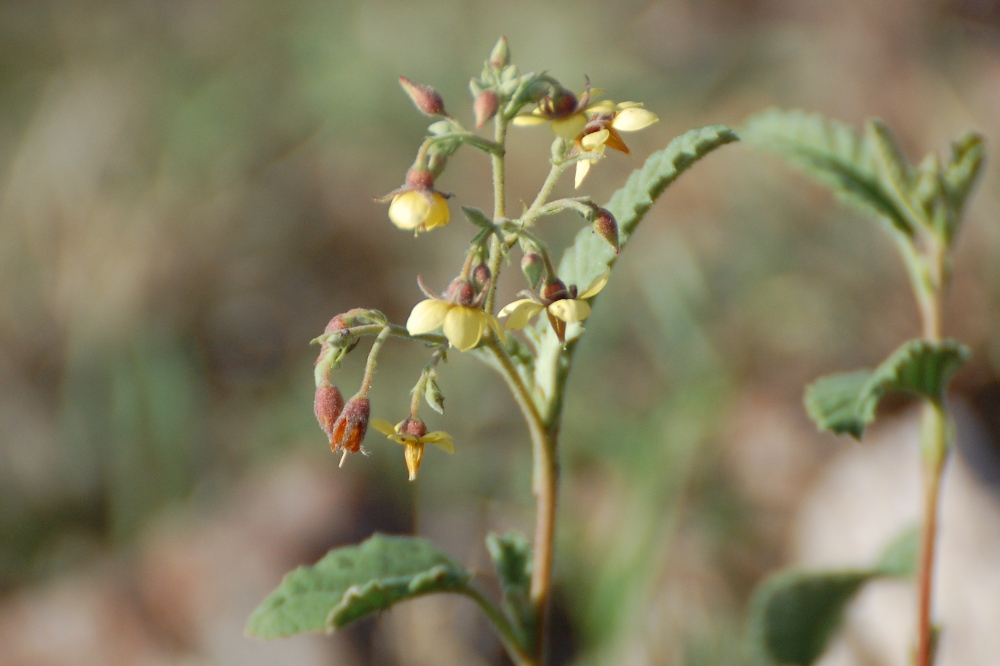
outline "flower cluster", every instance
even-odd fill
[[[353,309],[333,318],[320,338],[321,350],[316,365],[315,415],[334,452],[360,452],[369,426],[402,446],[410,480],[416,479],[427,443],[453,452],[451,436],[442,431],[430,431],[417,413],[421,398],[434,410],[444,414],[444,400],[436,381],[437,366],[450,347],[462,352],[481,349],[481,356],[497,356],[501,367],[526,360],[515,356],[520,344],[506,339],[505,330],[522,330],[532,318],[544,312],[558,341],[566,345],[567,326],[584,322],[592,311],[589,301],[603,289],[609,274],[605,273],[581,290],[557,276],[545,244],[532,229],[541,218],[569,209],[593,224],[593,231],[617,253],[620,247],[618,226],[613,215],[586,197],[550,200],[557,179],[571,166],[576,165],[575,184],[578,188],[607,148],[629,153],[621,133],[644,129],[659,119],[637,102],[594,101],[602,92],[591,88],[589,78],[582,93],[576,95],[546,73],[523,73],[510,62],[510,52],[505,38],[496,44],[480,75],[470,80],[472,131],[446,109],[444,98],[432,87],[400,76],[399,83],[419,111],[433,119],[401,186],[378,200],[388,203],[388,218],[397,228],[419,234],[447,226],[451,220],[447,195],[436,184],[455,151],[468,146],[489,154],[496,175],[503,168],[507,127],[548,124],[557,136],[552,146],[552,171],[534,202],[518,218],[507,218],[500,177],[493,215],[465,206],[462,211],[476,229],[461,270],[442,294],[433,293],[417,280],[426,297],[412,308],[404,327],[389,324],[384,315],[374,310]],[[413,338],[432,347],[431,358],[413,389],[408,417],[395,425],[381,419],[370,419],[369,389],[381,347],[389,337]],[[360,389],[346,403],[339,389],[328,381],[330,374],[361,337],[375,335]],[[519,299],[495,312],[497,277],[516,245],[524,253],[521,266],[529,285]],[[492,120],[495,126],[494,139],[487,139],[476,133]],[[503,328],[496,317],[507,319]]]

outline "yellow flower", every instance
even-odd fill
[[[450,217],[448,206],[445,197],[436,191],[407,190],[394,196],[390,205],[389,212],[390,220],[400,229],[411,230],[417,233],[430,230],[448,224]]]
[[[422,460],[425,444],[434,444],[448,453],[455,453],[451,435],[443,431],[427,432],[425,424],[418,418],[410,417],[394,426],[382,419],[373,419],[370,423],[371,427],[384,434],[391,440],[404,446],[404,456],[409,474],[409,480],[415,480]]]
[[[575,187],[579,187],[589,171],[591,164],[601,157],[606,146],[627,154],[630,152],[619,132],[624,131],[637,131],[649,126],[659,120],[655,114],[643,108],[641,103],[631,102],[616,103],[609,101],[602,101],[588,107],[587,112],[589,119],[577,140],[581,150],[599,154],[593,159],[583,159],[576,163]]]
[[[611,271],[606,271],[592,282],[583,292],[577,295],[575,285],[567,288],[558,280],[549,281],[542,290],[542,295],[518,300],[507,305],[498,313],[498,317],[506,317],[505,330],[517,330],[523,328],[538,312],[546,311],[552,326],[560,340],[564,340],[566,324],[582,322],[591,314],[590,304],[585,300],[598,294],[606,284]]]
[[[540,101],[537,107],[529,114],[520,115],[513,118],[512,123],[517,126],[530,126],[551,122],[552,130],[559,136],[568,141],[574,140],[582,133],[587,122],[588,103],[592,95],[597,95],[601,91],[590,89],[588,79],[586,89],[579,99],[573,93],[560,87],[555,87],[550,94]]]
[[[413,309],[405,325],[410,335],[419,335],[433,331],[440,327],[451,345],[462,351],[467,351],[477,346],[488,327],[493,329],[499,339],[503,341],[503,334],[496,319],[479,308],[456,304],[435,298],[430,298],[419,303]]]

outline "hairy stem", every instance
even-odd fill
[[[935,651],[935,634],[932,620],[934,575],[941,481],[949,449],[948,418],[943,400],[925,402],[922,414],[922,445],[924,498],[920,558],[917,581],[918,604],[917,613],[917,639],[916,666],[933,666]],[[923,337],[930,341],[940,341],[942,332],[942,296],[948,281],[946,249],[936,238],[931,238],[924,253],[923,281],[914,285],[921,314]]]
[[[371,347],[367,361],[365,371],[359,393],[363,395],[367,395],[370,389],[374,373],[376,368],[378,355],[387,338],[392,334],[392,327],[384,326]]]

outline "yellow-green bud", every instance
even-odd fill
[[[510,55],[508,43],[505,36],[501,36],[491,52],[489,62],[490,66],[498,70],[508,65],[510,61]]]

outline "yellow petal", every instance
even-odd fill
[[[417,304],[413,309],[407,321],[406,328],[411,335],[420,335],[435,330],[443,324],[445,318],[452,306],[448,303],[435,299],[427,299]]]
[[[628,108],[638,107],[642,107],[643,103],[631,101],[623,101],[625,102],[618,103],[616,107],[616,111],[621,111]]]
[[[379,432],[387,436],[395,435],[397,431],[395,427],[387,421],[383,419],[376,418],[369,421],[369,426]]]
[[[634,131],[643,129],[657,122],[660,119],[655,114],[641,107],[628,107],[616,114],[611,126],[620,131]]]
[[[591,309],[589,305],[586,301],[578,299],[563,299],[555,302],[548,306],[548,311],[557,318],[568,323],[576,323],[584,320],[589,316]]]
[[[573,140],[582,133],[587,121],[586,117],[582,112],[577,112],[565,118],[552,121],[552,130],[559,136],[567,140]]]
[[[534,126],[546,123],[548,120],[540,115],[533,114],[515,116],[511,121],[514,126]]]
[[[585,135],[581,140],[581,145],[585,151],[592,151],[602,146],[608,139],[611,133],[606,129],[602,129],[602,130]]]
[[[430,209],[430,205],[422,194],[412,190],[394,196],[388,214],[390,219],[398,228],[406,230],[416,230],[425,220]]]
[[[505,334],[503,330],[500,326],[497,318],[487,314],[486,319],[488,325],[493,331],[501,344],[505,344]]]
[[[586,108],[586,112],[593,115],[602,114],[608,114],[616,112],[617,108],[616,104],[610,100],[602,100],[590,105]]]
[[[454,306],[447,313],[444,320],[443,331],[450,343],[461,351],[466,351],[475,347],[480,341],[486,322],[484,318],[485,313],[477,309],[460,306]]]
[[[425,435],[422,439],[423,442],[433,444],[445,451],[449,453],[454,453],[454,447],[451,435],[443,431],[434,431]]]
[[[432,202],[426,215],[423,221],[423,228],[428,231],[434,228],[448,224],[450,217],[449,209],[445,197],[437,192],[431,193]]]
[[[540,305],[529,299],[520,299],[505,306],[498,314],[499,317],[507,317],[505,324],[506,330],[518,330],[524,327],[529,321],[533,317],[544,308]]]
[[[589,172],[592,162],[591,160],[582,160],[577,162],[575,176],[574,187],[578,189]]]
[[[610,270],[607,270],[592,281],[590,285],[577,297],[583,299],[591,298],[600,292],[606,284],[610,275]]]
[[[408,478],[411,482],[416,479],[418,470],[421,463],[424,451],[424,445],[420,442],[406,445],[404,452],[404,458],[409,474]]]

